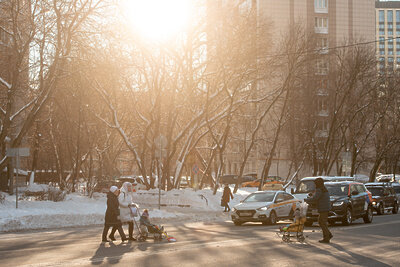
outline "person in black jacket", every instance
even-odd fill
[[[323,239],[318,241],[321,243],[329,243],[331,238],[333,237],[332,233],[329,230],[327,225],[328,215],[330,208],[330,196],[328,191],[324,185],[324,181],[321,177],[314,180],[316,188],[314,194],[310,198],[306,198],[305,201],[309,203],[316,203],[319,215],[318,222],[322,230],[323,234]]]
[[[119,218],[120,213],[119,210],[119,203],[118,199],[119,191],[118,187],[114,186],[110,186],[110,190],[107,194],[107,207],[105,215],[105,222],[103,231],[102,236],[102,242],[108,242],[107,237],[108,231],[110,227],[116,227],[121,237],[122,241],[126,241],[127,239],[124,233],[122,228],[122,224]]]

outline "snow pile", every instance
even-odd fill
[[[62,202],[18,200],[18,209],[15,208],[15,196],[6,195],[4,203],[0,205],[0,231],[15,231],[29,229],[58,228],[62,227],[92,225],[100,225],[104,223],[104,216],[106,208],[106,194],[95,193],[92,199],[75,193],[67,195],[66,200]],[[141,211],[145,208],[149,208],[151,220],[156,223],[160,223],[180,221],[205,221],[227,219],[227,216],[221,212],[220,202],[222,194],[222,189],[219,189],[216,195],[212,195],[212,190],[208,189],[193,191],[195,190],[189,188],[182,190],[172,190],[167,192],[161,191],[161,210],[158,210],[158,190],[140,191],[134,193],[135,201],[139,204]],[[250,193],[256,191],[256,188],[245,188],[240,190],[234,195],[234,199],[230,202],[230,206],[236,205],[246,196]],[[32,190],[39,190],[40,185],[33,185]]]
[[[49,186],[45,184],[38,184],[35,183],[31,184],[27,187],[25,191],[34,192],[41,192],[48,191]]]

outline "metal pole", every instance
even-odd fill
[[[158,202],[159,206],[159,211],[161,208],[161,181],[160,177],[161,169],[161,164],[159,164],[158,173],[158,180],[159,196]],[[162,139],[160,136],[160,162],[162,162],[162,152],[161,139]]]
[[[15,184],[16,190],[16,209],[18,209],[18,180],[19,164],[19,155],[17,152],[16,161],[16,180]]]

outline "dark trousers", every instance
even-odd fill
[[[328,219],[328,212],[321,212],[319,213],[318,222],[320,227],[321,227],[323,234],[323,239],[326,240],[330,240],[332,236],[331,232],[329,231],[327,223]]]
[[[113,226],[110,236],[113,237],[116,230],[118,230],[119,234],[120,234],[121,238],[123,241],[126,240],[126,237],[121,224],[116,225],[112,225],[106,224],[105,223],[103,231],[102,238],[103,241],[107,240],[107,236],[109,228]]]
[[[224,206],[225,210],[223,211],[230,211],[230,206],[229,208],[228,202],[224,202]]]
[[[129,234],[129,238],[133,238],[133,233],[134,227],[133,222],[128,222],[129,227],[128,228]],[[110,236],[113,237],[114,237],[114,235],[116,231],[118,228],[115,227],[117,226],[114,226],[111,231]],[[121,228],[122,230],[122,225]]]

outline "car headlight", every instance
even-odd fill
[[[375,205],[378,203],[374,201],[373,200],[372,204]]]
[[[256,209],[260,211],[264,211],[268,210],[268,207],[266,206]]]
[[[343,205],[344,202],[342,201],[340,202],[335,202],[334,201],[333,206],[339,206]]]
[[[237,210],[237,209],[233,207],[232,210],[232,212],[236,212]]]

